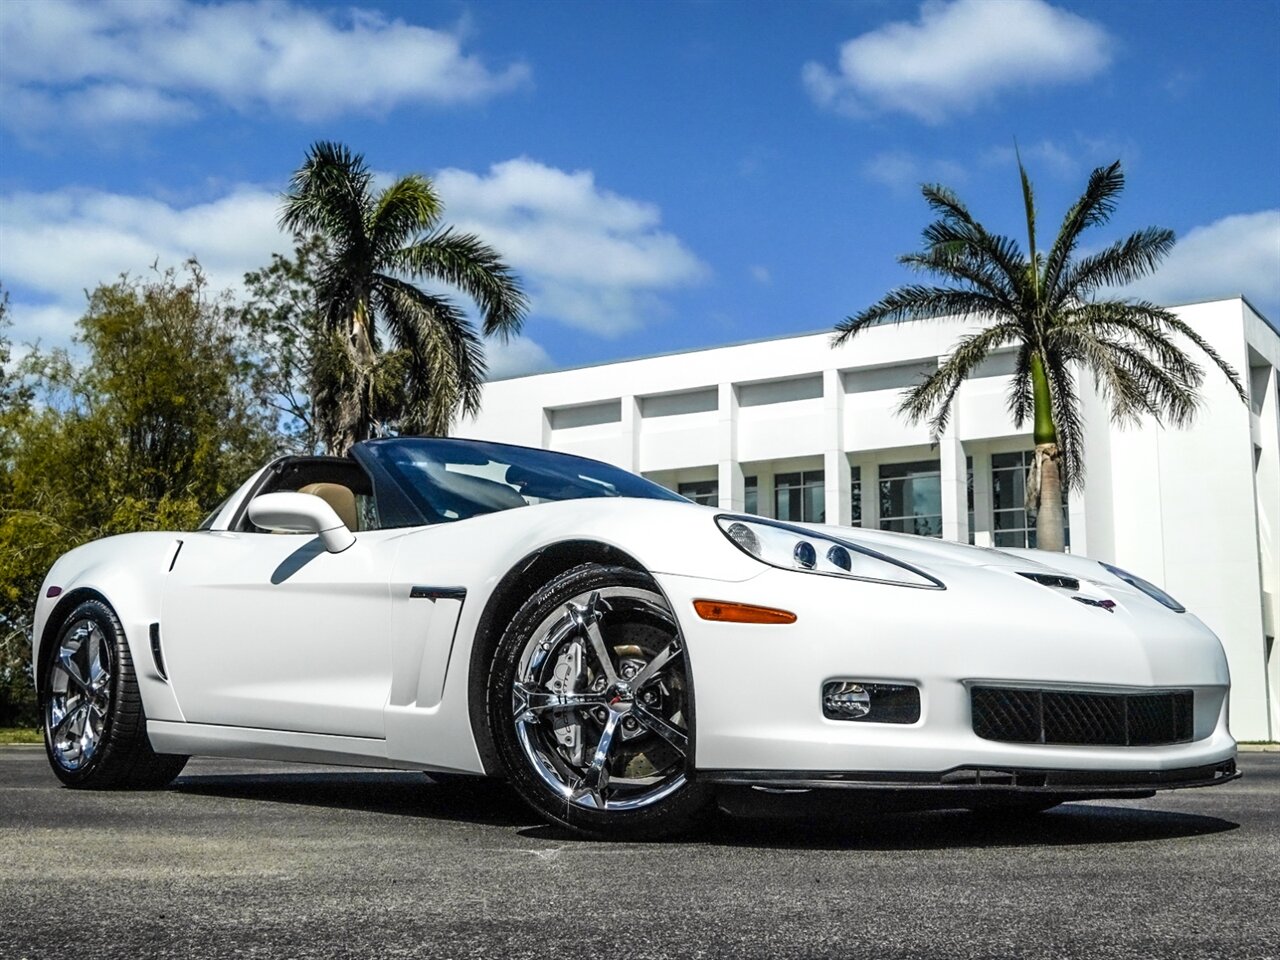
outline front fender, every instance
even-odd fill
[[[111,537],[81,546],[58,558],[42,583],[33,621],[33,674],[40,684],[40,668],[46,649],[54,642],[63,618],[83,599],[95,595],[112,606],[123,627],[147,719],[180,721],[184,719],[170,686],[157,668],[150,646],[150,625],[159,621],[165,579],[186,534],[170,532],[146,532]],[[51,588],[58,592],[50,598]]]

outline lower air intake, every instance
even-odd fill
[[[1191,741],[1193,728],[1193,693],[1189,690],[1159,691],[1147,693],[1111,694],[1053,691],[982,686],[970,688],[973,730],[981,738],[1003,742],[1075,745],[1150,746]]]

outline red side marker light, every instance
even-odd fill
[[[739,603],[708,600],[695,600],[693,604],[696,611],[702,619],[711,621],[739,623],[783,624],[795,623],[797,614],[784,610]]]
[[[59,586],[50,586],[46,592],[46,598],[54,598],[58,596],[62,593],[62,588]]]

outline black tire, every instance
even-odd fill
[[[45,745],[51,767],[60,780],[69,787],[91,789],[157,789],[170,783],[182,770],[188,757],[154,753],[146,733],[146,719],[124,631],[114,611],[103,601],[90,598],[78,604],[63,621],[52,644],[42,657],[39,699]]]
[[[601,839],[654,839],[686,832],[710,809],[711,789],[691,780],[694,724],[692,683],[677,622],[651,578],[629,568],[584,563],[547,583],[519,609],[499,642],[487,681],[487,713],[498,754],[511,786],[540,816],[577,832]],[[599,627],[596,636],[611,663],[612,681],[605,675],[589,625]],[[540,684],[550,669],[552,687]]]

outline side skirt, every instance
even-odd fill
[[[306,762],[381,768],[422,769],[422,765],[401,762],[387,758],[386,740],[204,724],[149,720],[146,728],[152,747],[157,753],[230,757],[245,759]]]

